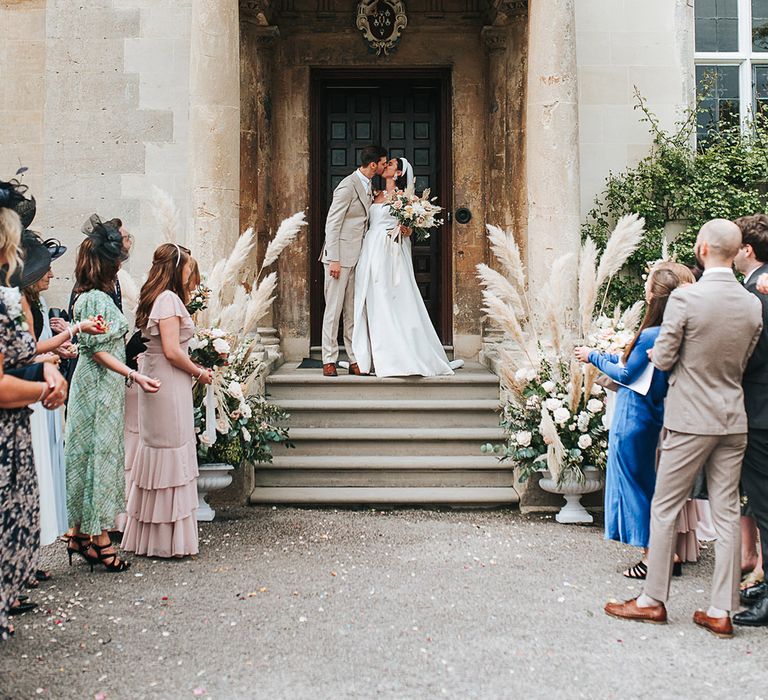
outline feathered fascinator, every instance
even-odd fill
[[[23,228],[28,228],[34,219],[36,212],[36,203],[34,197],[26,198],[26,193],[29,188],[14,178],[8,182],[0,181],[0,207],[12,209],[18,214],[21,220]]]
[[[122,236],[119,230],[111,224],[103,222],[97,214],[93,214],[84,224],[82,228],[82,232],[91,239],[94,244],[96,255],[112,262],[123,262],[128,258],[128,254],[124,247]]]

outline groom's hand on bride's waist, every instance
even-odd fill
[[[341,266],[339,261],[331,261],[329,264],[329,273],[331,277],[335,279],[339,279],[341,271]]]

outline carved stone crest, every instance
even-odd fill
[[[356,27],[361,30],[370,50],[379,56],[388,55],[396,50],[402,31],[407,25],[407,17],[404,2],[400,0],[360,0],[358,5]]]

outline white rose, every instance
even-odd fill
[[[241,429],[242,435],[245,441],[250,442],[251,440],[251,435],[249,431],[244,427]]]
[[[252,409],[246,402],[240,404],[240,410],[244,418],[249,419],[252,417]]]
[[[537,378],[538,373],[534,368],[527,368],[525,376],[528,381],[532,381]]]
[[[532,440],[532,436],[531,432],[527,431],[520,431],[515,434],[515,439],[518,445],[522,447],[526,447],[530,446]]]
[[[593,384],[593,385],[590,392],[592,396],[598,396],[602,395],[603,391],[603,389],[600,385],[596,384]]]
[[[587,412],[581,412],[578,417],[577,422],[577,426],[581,432],[587,432],[589,428],[590,416]]]
[[[585,434],[581,435],[578,441],[578,447],[585,450],[591,447],[593,443],[592,439],[589,435]]]
[[[226,334],[223,330],[216,328],[210,329],[210,332],[211,337],[216,338],[224,338]]]
[[[216,352],[222,355],[228,355],[231,350],[230,345],[227,341],[222,338],[216,338],[213,342],[213,347]]]
[[[560,407],[555,410],[553,414],[553,418],[556,423],[561,426],[568,422],[571,416],[570,411],[564,407]]]
[[[551,412],[553,412],[561,408],[563,404],[560,399],[553,398],[549,398],[544,402],[547,409]]]
[[[239,399],[243,399],[243,393],[241,384],[237,381],[231,381],[227,388],[227,392],[233,397]]]
[[[550,380],[551,381],[547,381],[542,384],[542,388],[545,392],[549,394],[550,393],[556,388],[556,384]]]
[[[190,340],[188,346],[191,351],[194,351],[204,347],[203,342],[198,337],[194,336]]]
[[[591,413],[595,414],[599,413],[603,410],[604,406],[603,402],[598,399],[593,399],[588,400],[590,401],[587,404],[587,410]]]

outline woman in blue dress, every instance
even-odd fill
[[[669,296],[674,289],[693,280],[685,279],[668,269],[655,269],[649,275],[646,284],[647,311],[639,330],[622,357],[582,347],[576,349],[577,359],[594,365],[619,385],[614,415],[610,429],[605,489],[605,538],[642,548],[644,552],[643,560],[623,573],[629,578],[644,579],[646,573],[647,550],[650,531],[650,509],[655,487],[657,446],[663,425],[665,399],[668,386],[668,374],[653,367],[648,393],[642,393],[648,385],[646,372],[650,363],[648,355],[658,335]],[[681,566],[679,562],[674,567],[675,576],[681,574]],[[636,382],[646,386],[630,388]]]

